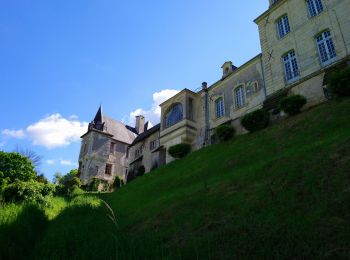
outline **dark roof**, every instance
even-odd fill
[[[99,122],[103,122],[102,107],[102,106],[101,104],[97,112],[93,121],[96,123]]]
[[[125,125],[125,126],[128,130],[133,132],[134,133],[138,135],[138,133],[135,127],[132,127],[128,125]],[[144,132],[148,130],[149,125],[149,121],[147,121],[144,125]]]
[[[130,146],[131,146],[145,139],[146,138],[159,130],[160,130],[160,124],[158,124],[153,127],[137,136]]]

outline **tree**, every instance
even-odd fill
[[[61,184],[62,178],[63,178],[62,173],[58,172],[57,172],[54,174],[53,183],[57,184],[55,185]]]
[[[38,168],[41,164],[42,163],[42,159],[43,157],[39,155],[35,152],[33,150],[21,148],[22,147],[17,146],[14,152],[18,153],[23,156],[29,158],[33,165],[35,169],[39,169]]]
[[[48,182],[47,178],[43,175],[45,174],[39,174],[38,176],[37,174],[36,181],[42,183],[47,184]]]
[[[5,186],[15,182],[16,181],[24,181],[24,182],[36,179],[36,174],[34,170],[34,167],[30,159],[17,153],[13,152],[9,153],[0,151],[0,189],[4,188]]]
[[[61,184],[65,186],[65,187],[69,189],[73,187],[73,186],[77,186],[79,187],[81,186],[81,182],[79,178],[77,177],[78,171],[78,169],[74,169],[62,177]]]

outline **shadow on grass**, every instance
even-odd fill
[[[34,205],[26,205],[21,212],[14,221],[8,224],[4,224],[0,226],[0,259],[30,259],[32,255],[33,250],[45,231],[48,225],[48,221],[44,213],[38,206]]]

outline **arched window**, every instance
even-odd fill
[[[215,100],[215,106],[216,118],[219,118],[223,116],[224,114],[224,107],[223,98],[221,97]]]
[[[166,114],[164,119],[165,121],[165,128],[167,128],[175,124],[183,119],[183,111],[182,104],[180,103],[175,103]]]

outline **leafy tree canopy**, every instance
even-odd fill
[[[16,181],[28,181],[36,179],[36,174],[34,170],[34,167],[30,159],[15,152],[11,152],[11,153],[0,151],[0,189],[7,185],[15,182]]]

